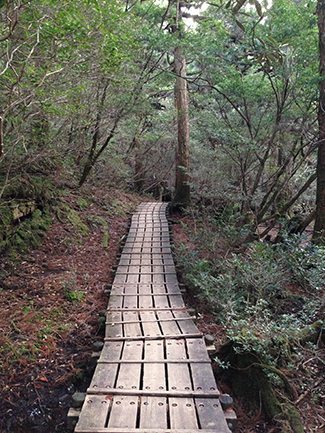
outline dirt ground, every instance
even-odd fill
[[[75,390],[83,391],[87,387],[94,365],[91,357],[94,341],[102,339],[102,324],[99,313],[106,308],[108,295],[104,291],[112,280],[112,266],[116,263],[121,237],[126,234],[129,215],[140,200],[137,196],[114,191],[105,192],[93,189],[82,195],[73,192],[63,198],[64,204],[76,210],[88,228],[88,234],[82,233],[74,225],[62,218],[53,217],[53,222],[40,247],[14,259],[2,259],[0,265],[1,278],[0,285],[0,410],[0,433],[32,433],[67,432],[66,415],[71,402],[71,396]],[[108,232],[104,246],[104,230],[103,221],[107,222]]]

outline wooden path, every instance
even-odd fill
[[[132,221],[113,284],[107,311],[106,336],[104,345],[75,430],[76,433],[229,433],[229,430],[218,398],[219,394],[203,337],[187,312],[179,287],[171,251],[168,222],[166,216],[166,204],[158,203],[142,203],[133,216]]]

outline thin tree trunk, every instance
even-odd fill
[[[188,96],[186,76],[186,60],[180,47],[176,47],[174,53],[175,58],[174,63],[176,77],[175,90],[175,100],[177,115],[177,119],[178,137],[176,153],[176,178],[175,187],[174,206],[177,207],[184,208],[190,204],[190,187],[189,183],[190,179],[189,172],[189,123],[188,100]]]
[[[139,139],[136,137],[134,137],[133,144],[135,151],[134,172],[134,182],[135,190],[140,193],[143,191],[144,187],[144,175],[143,156],[141,150],[141,145]]]
[[[316,217],[313,236],[314,242],[325,246],[325,0],[318,0],[317,11],[318,17],[319,39],[320,64],[319,105],[318,115],[319,133],[318,153],[317,162],[317,182],[316,205]]]

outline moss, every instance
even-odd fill
[[[276,395],[271,382],[266,372],[266,369],[274,373],[278,372],[278,374],[284,381],[283,373],[271,366],[269,367],[260,363],[258,358],[255,354],[244,352],[232,343],[229,343],[223,347],[223,357],[232,367],[229,371],[229,379],[231,382],[234,393],[239,397],[245,398],[248,410],[258,410],[261,402],[266,417],[271,420],[278,421],[282,427],[282,433],[303,433],[304,430],[301,421],[299,413],[294,406],[287,402],[281,403]]]
[[[51,219],[48,213],[37,210],[33,215],[31,219],[24,220],[23,222],[19,224],[16,231],[14,235],[14,241],[12,242],[12,246],[19,245],[19,249],[26,250],[30,247],[37,247],[41,242],[43,236],[46,231],[51,223]]]
[[[40,204],[44,204],[50,201],[54,198],[58,196],[58,191],[51,180],[47,177],[38,175],[31,175],[29,176],[19,176],[11,180],[6,186],[3,197],[5,199],[32,199],[36,201]]]
[[[107,249],[109,244],[110,236],[108,229],[108,225],[106,229],[104,229],[102,243],[104,249]]]
[[[51,217],[49,211],[42,211],[38,209],[33,212],[31,216],[21,221],[15,222],[13,218],[12,207],[7,204],[7,206],[1,206],[0,233],[0,251],[15,256],[17,252],[22,252],[26,251],[31,247],[37,247],[40,243],[44,234],[51,224]]]
[[[61,203],[61,204],[57,209],[57,215],[60,220],[64,220],[70,223],[77,232],[82,236],[86,236],[90,233],[89,232],[88,226],[84,223],[79,214],[76,210],[72,208],[65,203]]]
[[[6,243],[6,239],[9,231],[13,224],[13,216],[11,208],[7,205],[3,203],[0,207],[0,251],[2,251],[3,247],[5,247]]]
[[[282,411],[288,424],[288,433],[304,433],[304,428],[302,424],[301,419],[299,412],[293,405],[289,403],[286,403],[282,405]]]
[[[109,206],[110,210],[111,210],[113,215],[120,216],[125,216],[127,211],[125,208],[125,204],[120,200],[116,199],[114,199],[110,202]]]
[[[315,344],[317,341],[322,330],[324,326],[324,322],[322,320],[318,320],[313,323],[307,326],[300,331],[299,339],[301,343],[311,342]],[[324,335],[322,333],[321,336],[322,340],[324,339]]]
[[[245,396],[248,408],[253,410],[259,407],[260,401],[262,403],[264,411],[268,419],[275,419],[282,414],[281,407],[273,391],[272,387],[264,370],[254,365],[256,364],[256,357],[250,354],[236,353],[235,351],[231,356],[231,365],[235,366],[234,370],[232,370],[232,375],[231,379],[233,388],[236,395],[241,396]]]
[[[2,204],[0,207],[0,225],[3,226],[7,226],[12,224],[13,222],[13,216],[12,211],[9,205],[7,204]]]
[[[82,210],[87,209],[90,205],[90,201],[87,200],[87,199],[80,197],[77,201],[77,203],[81,211]]]

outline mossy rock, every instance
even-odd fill
[[[24,199],[28,200],[29,199],[34,200],[38,203],[43,205],[51,201],[59,195],[58,191],[51,180],[47,177],[38,175],[18,176],[17,178],[13,179],[7,184],[3,195],[3,199]],[[1,178],[0,181],[1,184]]]
[[[50,226],[52,220],[48,210],[42,211],[39,209],[35,210],[32,214],[22,221],[15,221],[12,212],[12,206],[9,202],[6,207],[1,205],[0,230],[0,251],[15,255],[16,252],[22,252],[26,251],[31,247],[37,247],[40,243],[44,234]]]

